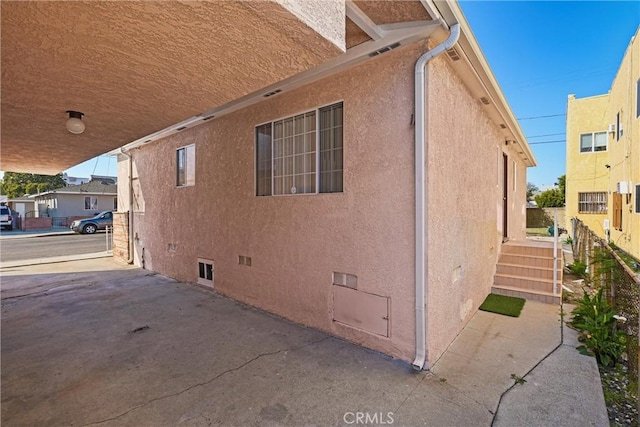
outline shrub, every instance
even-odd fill
[[[607,301],[602,296],[603,290],[602,288],[592,297],[586,292],[573,312],[573,326],[583,331],[579,339],[582,343],[577,349],[583,354],[595,356],[598,362],[605,366],[614,366],[624,350],[626,341],[626,336],[618,331],[616,327],[616,321],[613,310]]]
[[[573,264],[569,264],[567,267],[570,273],[571,274],[580,277],[585,277],[586,275],[586,265],[583,261],[576,260]]]

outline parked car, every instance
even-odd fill
[[[104,230],[108,226],[112,226],[113,222],[113,215],[112,211],[106,211],[93,216],[95,217],[80,220],[76,220],[71,223],[70,229],[76,232],[83,234],[94,234],[98,230]]]
[[[5,205],[1,205],[3,206],[0,206],[0,228],[5,228],[9,230],[13,230],[13,216],[11,211],[9,207]]]

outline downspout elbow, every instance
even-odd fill
[[[416,334],[416,341],[415,358],[412,365],[415,370],[425,370],[426,356],[426,346],[427,324],[425,308],[427,304],[427,254],[426,250],[427,232],[427,223],[426,202],[427,196],[426,173],[426,127],[425,110],[426,102],[425,83],[426,65],[430,60],[453,46],[457,43],[460,33],[460,25],[457,23],[451,26],[449,37],[443,42],[421,56],[416,63],[415,68],[415,155],[415,302]]]

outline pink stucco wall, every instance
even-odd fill
[[[402,48],[308,86],[276,96],[261,103],[132,151],[134,162],[134,230],[136,259],[146,267],[184,281],[197,282],[197,257],[215,261],[214,289],[231,297],[407,361],[414,358],[414,259],[413,70],[416,59],[427,47],[422,43]],[[429,93],[431,101],[429,128],[429,235],[429,359],[436,358],[454,337],[488,293],[499,246],[496,206],[501,197],[497,184],[497,148],[502,143],[495,128],[442,61],[431,67]],[[338,101],[344,101],[344,193],[271,197],[255,197],[254,126]],[[332,271],[357,275],[359,291],[390,299],[389,338],[373,334],[332,321]],[[196,185],[191,187],[175,187],[175,149],[191,143],[196,143]],[[127,200],[122,188],[127,182],[126,158],[122,156],[119,168],[120,200]],[[252,267],[238,264],[238,256],[252,257]],[[461,278],[452,284],[452,270],[461,265]]]
[[[525,238],[525,203],[526,171],[524,163],[505,142],[498,126],[489,120],[483,111],[484,105],[473,97],[442,56],[428,64],[427,108],[428,174],[428,268],[427,321],[428,363],[434,363],[470,319],[490,291],[502,239],[503,152],[508,155],[508,238],[517,240]],[[517,166],[515,176],[512,168],[514,160]]]

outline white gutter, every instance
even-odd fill
[[[133,264],[134,259],[134,255],[133,220],[133,193],[132,174],[133,170],[132,161],[132,155],[127,153],[124,148],[120,148],[120,153],[128,157],[129,169],[128,175],[129,199],[128,223],[129,245],[129,255],[127,261],[128,264]]]
[[[460,33],[460,26],[457,22],[451,28],[450,34],[447,40],[422,55],[416,63],[415,68],[415,244],[415,300],[416,322],[416,355],[412,367],[417,370],[424,369],[426,358],[426,342],[427,324],[425,311],[427,290],[426,271],[427,264],[426,255],[427,226],[426,203],[426,167],[425,163],[426,155],[426,120],[425,116],[426,96],[426,65],[428,61],[455,45]]]

